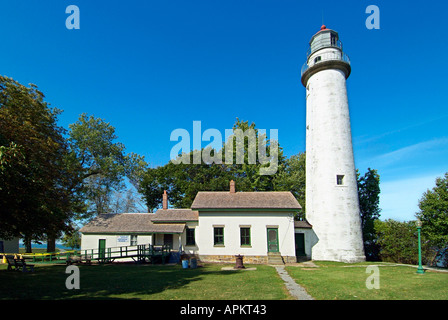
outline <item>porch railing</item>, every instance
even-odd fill
[[[316,58],[320,57],[320,59],[306,62],[302,67],[301,70],[301,75],[302,75],[311,67],[320,63],[327,61],[336,60],[344,62],[350,65],[350,61],[349,56],[342,52],[325,52],[320,55],[316,55]]]

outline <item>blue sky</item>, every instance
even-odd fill
[[[300,82],[300,69],[305,61],[309,39],[322,25],[322,16],[327,27],[338,31],[352,65],[352,73],[347,82],[356,166],[363,173],[370,167],[378,170],[381,177],[381,195],[382,219],[413,220],[421,193],[434,186],[434,179],[448,171],[448,112],[446,96],[448,44],[444,22],[448,4],[441,1],[418,2],[373,0],[304,2],[296,0],[172,0],[168,1],[136,0],[121,1],[49,0],[25,0],[21,1],[3,1],[0,5],[0,74],[11,77],[23,84],[34,83],[43,91],[48,102],[64,111],[59,124],[67,128],[83,111],[109,121],[115,128],[120,141],[126,145],[127,151],[144,155],[153,167],[169,162],[170,150],[177,143],[170,141],[170,133],[179,127],[192,132],[193,121],[201,121],[202,130],[213,128],[222,131],[231,128],[237,117],[254,123],[261,129],[278,129],[280,143],[287,157],[305,150],[305,90]],[[374,4],[380,8],[380,30],[370,30],[365,27],[367,5]],[[80,10],[80,30],[67,30],[65,8],[76,4]]]

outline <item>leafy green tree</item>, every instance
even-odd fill
[[[279,167],[279,172],[275,175],[274,180],[274,191],[291,191],[302,207],[302,210],[298,214],[297,219],[305,219],[306,203],[305,193],[306,189],[306,153],[300,153],[289,158]]]
[[[153,211],[162,205],[162,195],[164,190],[167,190],[170,205],[176,208],[186,208],[190,207],[198,191],[222,191],[229,190],[229,182],[233,177],[225,165],[215,164],[208,164],[203,161],[199,164],[193,164],[192,162],[194,155],[192,151],[189,155],[191,160],[190,164],[181,163],[177,164],[170,162],[164,166],[148,169],[142,181],[140,190],[146,202],[149,211]]]
[[[381,210],[379,207],[380,183],[380,177],[377,170],[369,168],[363,177],[357,171],[358,192],[360,209],[361,221],[363,235],[364,247],[367,260],[378,260],[378,253],[377,237],[374,226],[375,221],[379,219]]]
[[[61,111],[55,108],[50,108],[44,100],[44,95],[32,83],[28,88],[9,78],[0,75],[0,204],[1,212],[0,237],[8,238],[17,236],[24,238],[27,251],[31,251],[31,239],[39,240],[46,237],[54,238],[62,232],[70,231],[70,220],[79,208],[76,196],[79,185],[79,181],[72,166],[67,163],[69,149],[64,136],[65,130],[57,125],[57,117]]]
[[[425,236],[432,246],[438,249],[442,249],[448,246],[448,172],[442,177],[438,177],[435,182],[435,187],[425,192],[419,202],[419,207],[420,211],[415,216],[422,221],[422,234]]]
[[[143,157],[132,153],[126,154],[124,145],[116,140],[115,128],[109,123],[102,119],[89,116],[85,113],[81,115],[76,123],[70,125],[69,140],[71,151],[72,161],[80,164],[79,172],[79,176],[83,183],[86,209],[78,215],[78,219],[85,219],[89,220],[98,214],[110,211],[113,193],[125,190],[125,177],[129,178],[130,182],[134,185],[138,186],[143,177],[143,173],[148,166]]]
[[[266,158],[273,157],[279,157],[274,165],[279,166],[283,165],[285,160],[281,148],[277,145],[278,152],[271,151],[272,142],[263,135],[259,135],[254,123],[250,124],[246,121],[237,120],[232,128],[239,131],[246,136],[231,136],[223,146],[222,150],[194,150],[187,154],[180,155],[178,159],[190,159],[189,163],[180,161],[176,164],[171,161],[164,166],[148,169],[144,177],[139,191],[143,194],[149,210],[152,211],[161,206],[163,190],[168,190],[170,204],[175,208],[186,208],[190,207],[198,191],[229,191],[229,180],[235,180],[237,191],[274,191],[274,177],[277,172],[271,175],[260,175],[260,169],[269,167],[270,163],[263,164],[253,158],[253,155],[258,155],[260,138],[267,143],[261,146],[266,150]],[[209,154],[213,159],[217,155],[225,156],[231,147],[233,159],[226,158],[216,163],[204,160],[203,154]],[[200,164],[195,164],[193,159],[201,158]]]
[[[76,231],[69,234],[64,235],[62,238],[62,244],[66,247],[68,247],[72,249],[80,249],[81,245],[81,236],[79,231]]]
[[[269,139],[257,129],[255,123],[250,123],[247,121],[241,121],[238,117],[233,127],[234,134],[225,143],[223,149],[223,154],[227,154],[227,149],[232,148],[233,161],[229,162],[226,157],[227,166],[240,191],[270,191],[274,190],[274,178],[278,172],[278,168],[285,164],[286,158],[283,154],[282,148],[277,141]],[[239,133],[243,135],[243,140],[239,134]]]

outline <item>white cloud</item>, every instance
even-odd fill
[[[408,130],[417,128],[438,121],[443,120],[448,117],[448,114],[444,114],[439,116],[421,121],[416,123],[411,124],[407,126],[389,131],[384,132],[374,136],[370,136],[366,135],[357,137],[354,137],[354,142],[358,144],[370,143],[373,141],[380,140],[390,135],[393,135],[398,133],[402,133]]]
[[[374,158],[373,161],[377,163],[381,164],[385,166],[398,162],[404,159],[413,158],[422,156],[426,152],[433,150],[439,150],[444,145],[448,145],[448,138],[444,137],[418,143],[405,147],[399,149],[391,152],[380,155]]]

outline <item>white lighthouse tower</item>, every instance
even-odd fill
[[[351,68],[349,58],[343,51],[342,44],[339,40],[338,33],[323,26],[320,31],[312,37],[307,56],[307,61],[303,67],[301,80],[306,89],[306,216],[317,237],[317,242],[312,248],[312,259],[348,262],[357,262],[365,260],[363,245],[356,175],[353,152],[349,111],[346,87],[346,79],[350,76]]]

